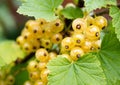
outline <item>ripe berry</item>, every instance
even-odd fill
[[[47,69],[45,69],[41,71],[41,76],[40,74],[41,79],[44,83],[48,82],[48,78],[47,80],[48,74],[51,72]]]
[[[60,33],[56,33],[58,34],[54,34],[51,38],[52,43],[53,43],[57,44],[61,42],[63,37]]]
[[[45,48],[50,49],[52,46],[52,41],[51,43],[50,39],[43,38],[39,41],[41,42],[41,46]]]
[[[95,22],[94,23],[94,18],[90,16],[87,16],[85,19],[87,23],[87,26],[90,26],[94,24]]]
[[[48,23],[45,19],[41,18],[39,19],[37,19],[36,22],[38,22],[40,27]]]
[[[62,54],[61,56],[65,58],[69,61],[72,62],[72,59],[69,54]]]
[[[35,54],[37,60],[41,62],[47,62],[49,58],[49,57],[48,53],[46,49],[41,48],[37,50]]]
[[[43,81],[41,80],[36,80],[34,83],[34,85],[44,85]]]
[[[38,62],[34,60],[33,60],[31,61],[30,61],[27,67],[27,70],[30,72],[37,71],[38,69]]]
[[[16,41],[21,47],[25,42],[25,40],[23,36],[19,36],[20,37],[17,37]]]
[[[61,49],[63,49],[67,51],[69,51],[74,47],[75,43],[73,39],[74,38],[68,37],[67,37],[63,39],[61,43]]]
[[[83,52],[87,52],[86,53],[94,50],[93,42],[88,40],[85,40],[85,42],[82,46],[82,49],[85,51]]]
[[[47,63],[45,62],[39,62],[38,64],[38,68],[40,71],[46,68],[47,68]]]
[[[23,84],[26,85],[33,85],[31,81],[27,81]]]
[[[57,19],[51,22],[50,23],[52,29],[50,30],[54,33],[58,33],[61,32],[64,28],[64,24],[63,23],[60,19]]]
[[[53,59],[57,57],[57,53],[53,52],[50,52],[49,55],[49,60]]]
[[[99,16],[95,17],[95,23],[94,21],[95,25],[97,25],[100,29],[100,30],[104,29],[107,25],[107,21],[106,18],[105,18],[102,16]]]
[[[15,79],[13,75],[8,75],[6,79],[5,80],[7,85],[13,85],[15,81]]]
[[[83,31],[87,28],[87,24],[85,20],[81,18],[78,18],[74,20],[72,24],[72,27],[75,32],[80,32],[78,33],[83,32],[85,32]]]
[[[25,42],[22,47],[22,48],[27,54],[31,54],[29,53],[33,52],[33,50],[31,44],[29,42]]]
[[[74,33],[72,36],[73,40],[74,38],[75,44],[75,45],[80,46],[85,42],[85,38],[83,34],[81,33]]]
[[[32,81],[34,81],[40,79],[40,72],[36,71],[32,72],[31,71],[29,76]]]
[[[85,33],[86,38],[90,40],[98,40],[100,37],[100,30],[97,26],[93,25],[92,25],[88,27]]]
[[[72,59],[72,60],[76,61],[77,60],[84,55],[84,53],[83,49],[82,49],[79,47],[74,47],[70,52],[70,56]]]

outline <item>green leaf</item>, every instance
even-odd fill
[[[102,67],[107,78],[108,84],[106,85],[120,85],[120,44],[117,38],[116,37],[115,33],[111,32],[110,32],[106,34],[102,42],[101,50],[99,51],[98,56],[99,59],[102,65]]]
[[[83,13],[81,9],[77,7],[68,7],[64,9],[61,11],[61,14],[63,14],[65,18],[72,19],[79,18],[83,17]]]
[[[98,8],[105,7],[108,5],[116,5],[117,4],[116,0],[84,0],[85,2],[85,6],[87,11],[89,12],[94,10]]]
[[[11,74],[14,75],[15,75],[15,81],[14,85],[24,85],[24,82],[28,80],[29,80],[29,74],[26,68],[27,64],[27,62],[19,64],[18,64],[14,66],[11,70]]]
[[[55,8],[56,8],[64,1],[62,0],[26,0],[26,2],[22,4],[22,7],[21,5],[17,11],[19,13],[24,15],[33,16],[36,18],[45,18],[47,20],[53,20],[57,18],[57,16],[55,16],[55,11],[54,13]]]
[[[95,55],[90,54],[88,55],[82,56],[84,57],[80,59],[76,62],[71,63],[66,59],[60,56],[59,56],[55,59],[51,60],[48,65],[48,70],[49,68],[50,72],[48,79],[49,80],[48,85],[106,85],[105,75],[104,74],[102,69],[100,65],[100,63]]]
[[[21,59],[25,57],[25,55],[26,55],[14,41],[4,41],[0,43],[0,69],[3,65],[4,66],[11,63],[17,59],[17,58],[21,58]]]
[[[115,33],[117,34],[117,38],[118,38],[120,42],[120,9],[119,8],[115,6],[111,6],[110,11],[110,15],[113,19],[112,20],[112,24],[114,28],[115,26]]]

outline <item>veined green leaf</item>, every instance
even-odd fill
[[[48,81],[48,85],[106,85],[105,75],[104,74],[99,61],[95,55],[90,54],[88,55],[82,56],[84,57],[80,59],[76,62],[71,63],[66,59],[60,56],[59,56],[55,59],[51,60],[48,65],[48,69],[50,70],[50,74],[48,78],[49,82]]]
[[[17,11],[19,13],[24,15],[33,16],[36,18],[45,18],[47,20],[53,20],[57,18],[57,16],[55,16],[55,11],[54,13],[55,8],[56,8],[64,1],[62,0],[26,0],[26,2],[22,4],[22,7],[21,5]]]
[[[108,5],[116,5],[117,3],[117,1],[115,0],[84,0],[85,2],[85,6],[87,11],[89,12],[98,8],[105,7]]]
[[[9,64],[16,60],[17,58],[21,58],[21,59],[25,57],[25,55],[26,55],[14,41],[4,41],[0,43],[0,67],[5,66],[3,65]]]
[[[100,55],[98,57],[102,65],[102,67],[107,78],[108,84],[106,85],[120,85],[120,44],[117,38],[116,37],[115,33],[111,32],[109,33],[108,33],[105,35],[103,40],[102,43],[101,49],[98,54]]]
[[[65,18],[72,19],[79,18],[83,17],[83,13],[81,9],[77,7],[68,7],[64,9],[61,11],[61,14],[63,14]]]
[[[117,34],[117,38],[118,38],[120,42],[120,9],[118,7],[114,6],[113,5],[110,9],[110,15],[113,19],[112,20],[112,24],[114,28],[115,26],[115,33]]]

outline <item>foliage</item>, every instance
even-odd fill
[[[50,61],[47,66],[50,71],[50,73],[48,77],[48,85],[120,85],[120,34],[120,9],[116,6],[117,4],[117,0],[84,0],[85,4],[85,10],[76,6],[76,7],[68,7],[64,8],[60,11],[60,15],[56,16],[55,14],[56,8],[60,5],[61,5],[64,0],[20,0],[24,3],[18,8],[17,12],[21,14],[33,17],[36,19],[41,18],[43,18],[49,21],[50,21],[54,20],[58,18],[62,18],[62,20],[70,20],[70,24],[71,23],[73,19],[85,17],[84,15],[87,10],[87,14],[89,14],[94,10],[99,9],[103,7],[108,9],[110,11],[109,15],[112,17],[112,21],[109,21],[110,23],[106,28],[101,34],[102,40],[101,48],[99,51],[95,52],[91,52],[87,54],[86,54],[81,58],[78,59],[80,60],[70,62],[62,55],[58,55],[58,57]],[[24,51],[17,45],[15,41],[2,41],[2,37],[3,37],[2,31],[0,31],[0,40],[3,42],[0,42],[0,68],[15,62],[15,60],[19,58],[24,59],[26,55]],[[12,69],[11,73],[14,75],[14,71],[15,72],[19,71],[17,75],[15,75],[16,80],[15,85],[22,85],[28,78],[28,73],[25,68],[26,68],[26,64],[22,63],[19,65],[15,65]],[[5,14],[1,12],[4,11],[6,10],[2,10],[2,11],[0,11],[0,18]],[[11,21],[11,23],[6,23],[9,25],[7,26],[14,25],[14,21]],[[70,27],[72,26],[65,22],[66,26],[71,26],[67,28],[69,31]],[[51,49],[53,50],[59,46],[60,45],[53,45],[55,46]],[[79,0],[74,0],[75,4],[77,5],[79,2]],[[1,9],[6,9],[7,11],[7,8],[3,7],[4,8],[0,8]],[[6,17],[11,19],[10,16]],[[8,12],[4,13],[7,14]],[[18,80],[23,79],[20,81]],[[26,60],[29,61],[29,60],[30,59]]]
[[[22,6],[18,9],[17,13],[18,11],[21,15],[22,14],[30,16],[34,16],[37,20],[37,18],[44,18],[48,20],[52,20],[57,18],[57,15],[56,17],[54,12],[56,7],[57,8],[60,4],[61,4],[63,0],[27,0],[26,2],[22,4]]]
[[[24,58],[26,54],[20,49],[19,45],[18,45],[13,41],[4,41],[0,43],[0,67],[4,66],[11,63],[17,59],[18,58],[23,59]]]

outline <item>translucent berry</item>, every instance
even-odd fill
[[[100,29],[100,30],[104,29],[107,25],[107,19],[102,16],[99,16],[95,17],[95,23],[94,21],[95,25],[97,25]]]
[[[70,56],[72,59],[72,60],[76,61],[77,60],[84,55],[84,52],[82,48],[78,47],[74,47],[70,52]]]
[[[45,62],[39,62],[38,64],[38,68],[40,71],[46,68],[47,68],[47,63]]]
[[[83,52],[87,52],[86,53],[94,50],[93,42],[88,40],[85,40],[85,42],[82,46],[82,49],[85,51]]]
[[[45,69],[41,71],[41,75],[39,76],[41,76],[41,80],[45,83],[48,82],[48,78],[47,80],[48,74],[51,72],[47,69]]]
[[[61,56],[65,58],[69,61],[72,62],[72,59],[69,54],[62,54]]]
[[[87,23],[87,27],[88,26],[94,25],[95,21],[94,23],[94,18],[90,16],[87,16],[85,19]]]
[[[87,28],[87,24],[85,20],[81,18],[79,18],[75,19],[72,23],[72,27],[75,32],[80,32],[78,33],[83,32],[85,32],[83,31]]]
[[[45,85],[42,80],[36,80],[34,84],[35,85]]]
[[[24,85],[33,85],[33,83],[32,82],[28,80],[28,81],[25,82]]]
[[[57,53],[53,52],[50,52],[49,55],[49,60],[53,59],[57,57]]]
[[[36,71],[32,72],[31,71],[29,76],[32,81],[34,81],[40,79],[40,72]]]
[[[37,60],[41,62],[47,62],[49,58],[49,55],[46,49],[41,48],[37,50],[35,54]]]
[[[42,38],[40,42],[41,42],[41,46],[45,48],[50,49],[52,46],[52,41],[51,43],[50,39]]]
[[[5,80],[7,85],[13,85],[15,81],[15,79],[13,75],[8,75],[6,79]]]
[[[85,36],[81,33],[74,33],[72,36],[73,40],[74,39],[76,47],[77,46],[81,46],[85,41]]]
[[[53,43],[57,44],[61,42],[63,38],[62,34],[58,33],[56,34],[54,34],[51,38],[52,43]]]
[[[69,51],[74,47],[75,43],[73,39],[74,38],[68,37],[67,37],[63,39],[61,43],[61,48],[65,50]]]
[[[64,25],[62,21],[59,19],[57,19],[51,22],[50,23],[52,29],[51,29],[53,33],[57,33],[62,31],[64,29]]]
[[[27,70],[30,72],[37,71],[38,69],[38,62],[34,60],[33,60],[31,61],[30,61],[27,67]]]
[[[85,37],[90,40],[98,40],[100,37],[100,30],[97,26],[93,25],[92,25],[88,27],[85,33]]]

